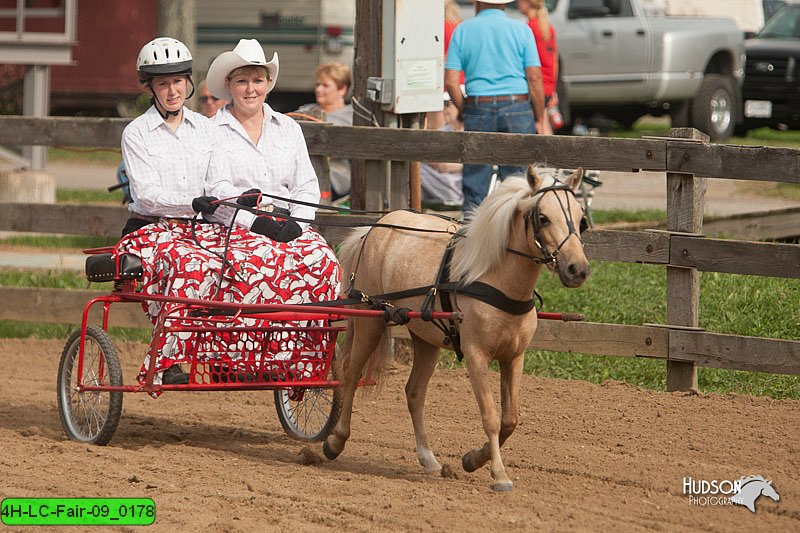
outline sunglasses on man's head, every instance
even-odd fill
[[[217,97],[210,95],[207,96],[201,96],[199,97],[201,102],[209,102],[213,101],[215,102],[219,100]]]

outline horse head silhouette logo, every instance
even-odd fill
[[[755,501],[762,495],[766,496],[777,502],[781,499],[773,487],[771,480],[767,480],[760,476],[748,476],[740,478],[739,483],[740,488],[737,494],[733,495],[730,499],[732,503],[745,506],[752,512],[755,512]]]

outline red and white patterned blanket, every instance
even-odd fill
[[[214,224],[193,224],[163,221],[145,227],[124,237],[116,246],[115,254],[129,253],[141,257],[143,266],[141,291],[146,294],[251,304],[271,303],[294,304],[331,300],[337,298],[340,278],[340,268],[334,252],[317,232],[309,228],[298,238],[288,243],[278,242],[235,226],[231,231],[226,257],[230,264],[223,269],[222,257],[229,228]],[[192,353],[191,334],[167,334],[160,344],[154,384],[160,383],[160,372],[178,362],[187,362],[187,354]],[[148,316],[155,323],[162,308],[160,302],[148,302],[143,305]],[[145,359],[139,379],[143,383],[150,356]]]

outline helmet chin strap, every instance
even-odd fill
[[[152,81],[148,81],[147,85],[151,92],[151,105],[154,105],[157,111],[162,118],[166,121],[171,116],[177,116],[181,113],[183,106],[177,110],[173,111],[167,111],[156,96],[152,86]],[[184,99],[186,100],[190,99],[195,93],[195,86],[191,77],[187,75],[188,81],[191,85],[191,93]]]

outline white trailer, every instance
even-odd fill
[[[743,32],[756,32],[761,28],[770,13],[765,14],[765,4],[771,4],[762,0],[643,0],[644,8],[652,14],[665,14],[669,16],[710,17],[732,18]]]
[[[222,52],[233,49],[241,38],[256,38],[264,47],[267,57],[271,57],[273,51],[279,54],[280,70],[276,88],[271,100],[304,100],[313,101],[314,71],[321,62],[336,61],[352,67],[354,44],[353,31],[355,19],[355,0],[197,0],[197,42],[195,69],[198,78],[204,77],[212,60]]]

